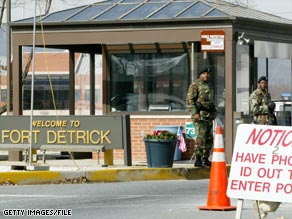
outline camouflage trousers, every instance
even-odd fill
[[[210,150],[212,149],[213,145],[213,130],[212,128],[213,124],[213,120],[208,118],[204,119],[206,120],[200,120],[196,122],[194,122],[194,125],[196,129],[197,136],[195,142],[195,154],[196,158],[208,158],[210,154]]]

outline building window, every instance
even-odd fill
[[[289,59],[268,59],[268,72],[267,77],[268,75],[269,84],[268,82],[269,91],[272,97],[272,99],[277,100],[290,100],[291,102],[291,83],[292,79],[291,74],[291,60]],[[287,94],[289,95],[290,93],[290,97],[286,98],[285,98]]]
[[[131,111],[135,112],[142,111],[185,111],[185,97],[189,82],[188,78],[189,72],[189,68],[188,53],[170,53],[166,54],[148,53],[144,53],[142,54],[112,54],[110,58],[111,62],[111,91],[110,95],[111,99],[111,111]]]
[[[95,90],[95,104],[99,104],[100,102],[100,90],[101,89],[97,88]]]
[[[75,87],[75,101],[79,101],[80,99],[80,89],[76,89]]]
[[[250,53],[248,45],[237,45],[236,48],[236,111],[239,112],[243,112],[244,116],[249,114],[249,96],[250,94],[249,89],[249,83],[250,79],[249,74],[250,59],[249,54]]]
[[[1,89],[1,100],[2,102],[6,102],[7,100],[7,89]]]
[[[64,109],[69,109],[69,75],[51,75],[50,78],[46,75],[35,75],[34,80],[34,104],[33,108],[37,110],[45,110]],[[25,81],[24,85],[23,98],[23,109],[28,111],[31,107],[31,75],[29,75]],[[52,92],[51,85],[52,84],[53,91]],[[54,99],[53,97],[54,94]]]
[[[85,100],[89,102],[90,102],[90,89],[86,88],[85,91]]]

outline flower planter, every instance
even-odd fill
[[[177,141],[177,139],[164,140],[160,139],[144,139],[146,150],[146,154],[148,167],[159,168],[171,168],[173,165],[173,161],[175,149]]]
[[[175,133],[179,135],[180,132],[181,134],[183,130],[183,126],[157,126],[153,129],[156,130],[166,130],[170,132]],[[178,161],[181,160],[181,152],[179,148],[179,143],[177,140],[177,142],[174,155],[174,161]]]

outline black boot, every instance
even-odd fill
[[[208,158],[203,158],[202,161],[202,166],[206,167],[204,166],[211,167],[212,163],[212,162],[209,161]]]
[[[203,167],[202,160],[201,158],[196,158],[194,165],[196,167]]]

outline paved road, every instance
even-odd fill
[[[197,207],[202,205],[206,205],[209,180],[171,180],[169,181],[154,181],[132,182],[105,183],[85,184],[62,184],[19,186],[0,186],[0,218],[5,218],[3,214],[14,213],[4,209],[17,210],[15,209],[24,210],[17,213],[23,213],[24,217],[8,217],[11,218],[54,218],[52,217],[37,217],[27,216],[28,213],[38,213],[36,209],[48,209],[48,213],[53,213],[51,210],[64,209],[54,213],[60,213],[73,215],[69,217],[57,217],[57,218],[92,219],[100,218],[103,219],[172,219],[207,219],[211,218],[226,219],[234,219],[237,211],[201,211]],[[255,213],[251,201],[245,201],[243,211],[242,219],[250,219],[255,218]],[[283,204],[275,215],[274,213],[269,218],[277,218],[283,215],[286,218],[291,218],[291,204]],[[231,200],[232,205],[236,205],[236,200]]]

